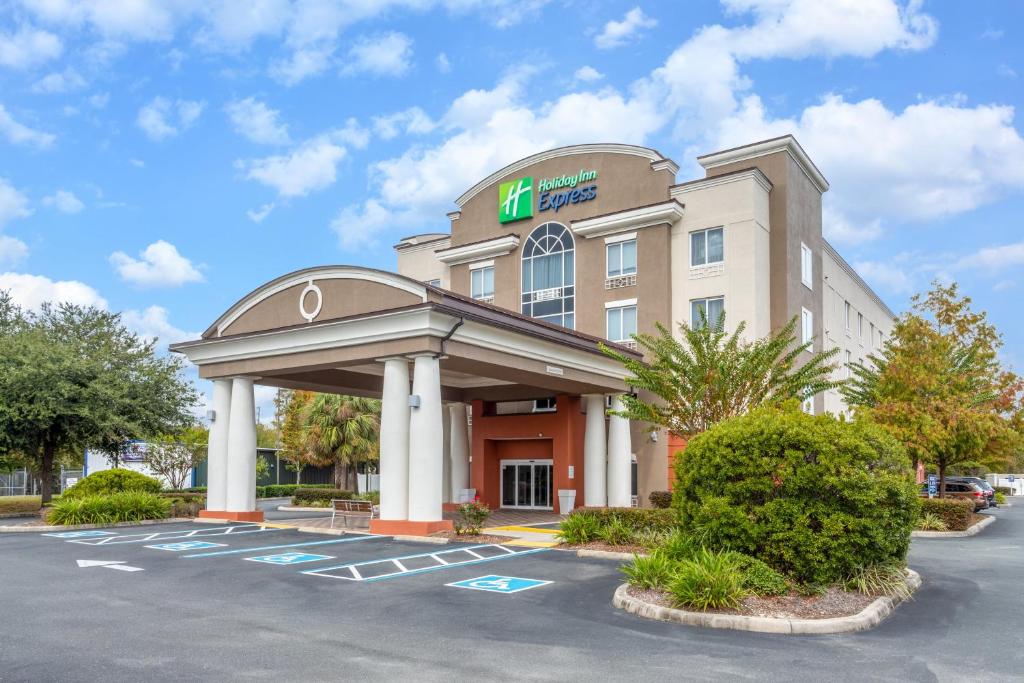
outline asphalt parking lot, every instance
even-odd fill
[[[991,512],[1000,519],[978,536],[964,539],[914,540],[910,561],[926,581],[916,598],[871,632],[841,636],[793,637],[706,630],[648,621],[613,609],[609,600],[620,579],[616,562],[582,559],[558,550],[397,542],[387,537],[331,536],[246,525],[177,524],[112,529],[105,533],[66,537],[25,533],[0,535],[0,680],[176,680],[254,678],[322,680],[471,680],[622,680],[663,676],[674,679],[909,680],[1014,679],[1024,674],[1020,642],[1024,608],[1019,581],[1024,560],[1024,499],[1016,506]],[[518,579],[539,581],[534,588]]]

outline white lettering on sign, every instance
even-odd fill
[[[550,374],[559,375],[559,376],[564,375],[564,371],[562,368],[553,366],[546,366],[546,372]]]

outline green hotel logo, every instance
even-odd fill
[[[518,179],[503,183],[499,187],[499,222],[505,223],[533,217],[533,180],[531,176]]]

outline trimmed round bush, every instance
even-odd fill
[[[649,500],[654,508],[662,509],[671,507],[672,495],[671,491],[652,491],[649,495]]]
[[[90,474],[62,493],[62,498],[81,498],[89,496],[104,495],[128,491],[135,491],[156,494],[161,493],[162,489],[161,483],[156,479],[128,469],[116,468],[117,469],[103,470]]]
[[[826,415],[812,417],[793,407],[781,409],[765,408],[722,422],[691,440],[675,461],[674,505],[685,529],[707,547],[731,549],[751,556],[801,583],[832,584],[854,573],[858,567],[904,562],[919,509],[916,486],[912,480],[909,461],[900,445],[877,426],[861,422],[843,422]]]
[[[937,517],[946,525],[944,530],[961,531],[968,529],[972,522],[974,511],[974,505],[973,501],[961,498],[921,498],[920,503],[922,517],[929,514]]]

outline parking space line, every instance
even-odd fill
[[[345,580],[365,582],[376,581],[457,567],[466,566],[542,552],[549,550],[548,548],[538,548],[522,551],[513,550],[497,544],[483,544],[464,548],[459,548],[433,553],[423,553],[392,558],[385,558],[307,570],[301,573]],[[374,565],[385,565],[389,563],[397,567],[399,571],[393,571],[378,575],[365,577],[359,569]],[[433,566],[408,569],[402,560],[430,558],[439,564]],[[451,555],[461,553],[471,555],[474,559],[451,561],[441,559],[441,555]],[[491,556],[482,555],[474,550],[488,548],[500,550],[505,554]],[[343,575],[346,570],[349,575]],[[343,572],[338,574],[332,572]]]
[[[255,525],[241,525],[209,529],[184,530],[139,534],[108,536],[97,539],[69,540],[65,542],[97,546],[145,542],[157,540],[203,537],[212,537],[277,531],[273,529],[265,529]]]
[[[253,548],[234,549],[230,550],[200,553],[181,556],[185,558],[199,558],[224,555],[237,554],[268,550],[297,547],[312,546],[353,542],[378,539],[390,539],[391,537],[385,536],[364,535],[350,538],[283,544]]]

